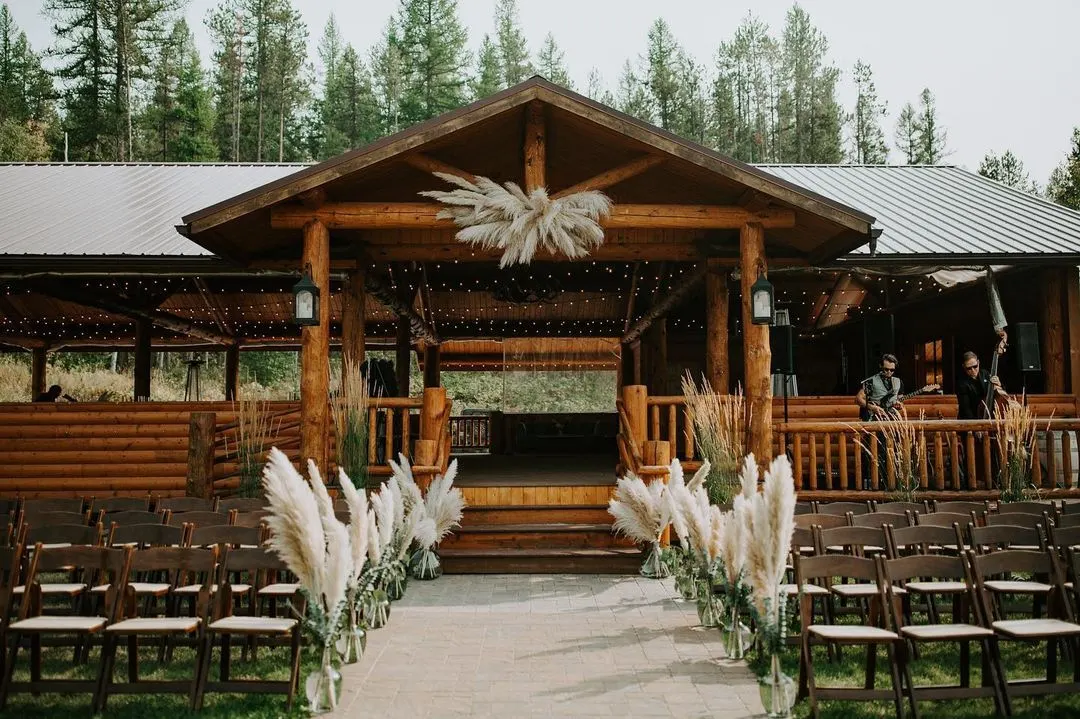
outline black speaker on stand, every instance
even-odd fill
[[[796,374],[795,366],[794,339],[793,325],[770,325],[771,373],[783,375],[784,422],[788,422],[788,395],[789,377]]]
[[[1042,372],[1038,324],[1034,322],[1020,322],[1015,325],[1015,337],[1014,341],[1016,358],[1023,378],[1023,389],[1026,394],[1026,382],[1027,372]]]

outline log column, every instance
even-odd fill
[[[226,350],[225,357],[224,379],[225,383],[225,397],[226,401],[234,401],[238,399],[239,370],[239,344],[235,343],[228,346]]]
[[[747,223],[740,231],[741,279],[741,297],[745,378],[745,389],[747,416],[748,448],[761,465],[770,461],[772,452],[771,353],[768,325],[756,325],[752,323],[751,288],[759,274],[767,271],[763,227],[757,223]]]
[[[47,354],[46,347],[33,347],[32,352],[31,383],[31,401],[36,400],[38,396],[46,391],[46,366]]]
[[[319,325],[303,326],[301,340],[301,355],[300,400],[301,416],[300,453],[302,466],[308,458],[314,460],[322,472],[327,470],[327,440],[329,428],[329,343],[330,321],[329,260],[329,234],[325,225],[317,220],[312,220],[304,226],[302,265],[310,270],[310,277],[320,291]]]
[[[365,323],[366,299],[365,288],[365,272],[361,267],[348,273],[344,290],[343,302],[342,353],[343,366],[352,366],[359,369],[365,359],[366,328]]]
[[[423,373],[425,389],[436,388],[441,386],[440,357],[440,345],[427,345],[424,350],[424,369]]]
[[[151,393],[151,350],[152,322],[147,318],[137,318],[135,324],[134,383],[134,389],[133,393],[135,401],[148,401]]]
[[[729,371],[728,356],[729,352],[728,317],[729,300],[728,294],[727,270],[718,258],[707,259],[706,289],[706,370],[705,375],[713,392],[726,395],[729,391]]]
[[[1064,325],[1064,296],[1065,292],[1063,271],[1058,269],[1047,269],[1040,274],[1040,346],[1045,382],[1044,391],[1053,394],[1063,393],[1065,389],[1065,355],[1066,329]]]
[[[543,104],[538,101],[532,101],[527,107],[524,146],[524,182],[526,194],[536,189],[545,186],[546,180],[545,174],[546,164],[546,145],[544,111]]]
[[[395,368],[396,382],[399,396],[404,397],[410,396],[411,359],[411,335],[409,318],[399,317],[396,323]]]

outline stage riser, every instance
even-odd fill
[[[613,484],[596,486],[501,486],[483,487],[467,486],[461,488],[468,507],[503,506],[589,505],[596,506],[601,505],[606,506],[614,489]]]
[[[576,505],[550,506],[512,505],[510,506],[492,506],[466,507],[462,524],[466,527],[473,525],[534,524],[548,523],[593,524],[611,523],[612,519],[605,505],[581,506]]]
[[[643,558],[638,552],[619,556],[534,556],[491,553],[487,554],[473,553],[453,556],[449,552],[441,557],[444,572],[448,574],[599,574],[632,575],[638,572]]]
[[[470,531],[467,527],[443,541],[441,548],[446,549],[538,549],[557,548],[562,549],[591,548],[634,547],[633,543],[612,534],[610,530],[576,531],[557,531],[553,524],[552,530],[518,531],[508,526],[506,531]]]

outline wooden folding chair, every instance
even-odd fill
[[[988,525],[984,527],[980,527],[969,524],[966,529],[968,544],[976,553],[983,554],[993,550],[1006,548],[1035,550],[1043,546],[1043,534],[1040,524],[1030,526],[1008,525]]]
[[[912,513],[909,511],[904,513],[880,512],[873,512],[861,515],[857,515],[850,513],[847,515],[850,526],[858,527],[881,528],[887,525],[906,527],[912,525],[914,522]]]
[[[90,510],[83,512],[51,511],[23,511],[23,521],[28,524],[41,527],[61,525],[89,526],[94,523]]]
[[[217,498],[181,497],[173,497],[169,498],[158,498],[154,507],[156,511],[168,510],[175,514],[197,511],[217,511]]]
[[[105,514],[103,518],[103,522],[108,528],[115,525],[128,526],[126,525],[162,524],[166,524],[170,514],[167,510],[164,512],[151,512],[144,510],[123,510]]]
[[[1025,527],[1046,526],[1049,514],[1043,513],[1037,514],[1026,512],[1011,512],[1007,513],[999,514],[992,513],[985,516],[985,526],[1016,526]]]
[[[196,710],[201,709],[206,692],[259,693],[286,693],[286,708],[290,710],[299,682],[301,635],[298,621],[294,618],[233,615],[232,587],[225,586],[218,594],[216,618],[210,623],[204,636],[204,654],[195,705]],[[291,661],[289,678],[283,681],[257,680],[233,680],[230,676],[231,644],[233,636],[249,637],[288,638]],[[220,578],[225,581],[236,572],[260,573],[285,571],[284,562],[275,554],[264,548],[252,549],[230,549],[226,551]],[[209,670],[216,637],[220,637],[220,667],[218,681],[209,681]]]
[[[7,631],[13,607],[14,588],[18,581],[22,563],[24,546],[20,541],[8,546],[0,547],[0,677],[3,676],[7,658]]]
[[[795,527],[800,528],[809,529],[816,526],[825,529],[849,526],[846,515],[812,514],[796,515],[794,518]]]
[[[116,621],[105,628],[105,638],[99,674],[98,690],[94,703],[95,711],[104,711],[110,693],[179,693],[188,695],[190,705],[194,707],[201,665],[205,656],[205,644],[201,639],[210,613],[211,584],[217,563],[218,553],[216,547],[210,549],[183,547],[153,547],[134,551],[130,561],[130,572],[177,572],[202,578],[198,594],[197,609],[194,616],[159,616],[138,611],[138,597],[132,586],[126,587],[121,610]],[[193,639],[196,653],[195,666],[189,681],[147,681],[139,679],[138,644],[141,637],[159,637],[163,639],[186,637]],[[114,683],[114,668],[117,645],[125,637],[128,663],[128,683]]]
[[[261,527],[264,523],[266,517],[270,514],[269,510],[263,509],[262,510],[246,511],[230,510],[233,514],[232,524],[236,526],[254,528]]]
[[[875,625],[817,624],[812,623],[811,597],[803,594],[800,601],[802,660],[800,675],[800,693],[808,693],[812,715],[817,718],[819,714],[818,700],[836,700],[859,701],[893,699],[898,717],[902,716],[904,687],[901,678],[902,663],[905,656],[903,651],[898,651],[900,640],[896,632]],[[817,643],[865,646],[867,653],[864,688],[818,687],[816,683],[812,648]],[[877,586],[879,579],[878,570],[874,560],[846,555],[823,555],[799,558],[796,567],[797,584],[823,582],[828,586],[837,578],[856,580],[860,584]],[[875,689],[876,651],[879,643],[887,647],[893,686],[889,690]],[[881,595],[879,591],[873,598],[875,617],[882,620]]]
[[[1021,502],[1001,502],[997,505],[995,513],[1001,515],[1015,513],[1033,514],[1040,516],[1044,513],[1049,513],[1053,516],[1057,511],[1056,505],[1051,501],[1046,502],[1032,501],[1025,501]]]
[[[966,513],[946,512],[934,512],[927,514],[919,514],[915,515],[915,524],[918,526],[927,526],[946,527],[951,528],[955,525],[965,528],[976,520],[970,512]]]
[[[148,494],[147,496],[142,498],[130,497],[107,497],[94,500],[94,509],[104,512],[107,516],[118,512],[127,511],[150,511],[150,498]]]
[[[84,498],[56,498],[52,499],[27,499],[23,500],[21,509],[28,514],[35,514],[43,512],[52,512],[59,511],[63,512],[82,513],[88,511],[87,502]]]
[[[878,565],[883,606],[888,607],[889,628],[903,639],[916,645],[947,642],[958,644],[960,654],[959,681],[956,685],[915,686],[908,660],[903,662],[906,685],[913,716],[918,717],[917,700],[954,700],[993,696],[999,714],[1004,713],[1000,665],[991,659],[995,655],[991,644],[996,644],[996,637],[992,630],[978,624],[977,617],[972,624],[967,621],[974,610],[969,606],[970,594],[964,557],[936,555],[932,556],[912,556],[895,559],[879,558]],[[913,624],[910,617],[899,610],[903,596],[896,591],[903,586],[909,592],[916,588],[943,584],[961,584],[966,591],[954,595],[952,623],[939,623],[932,617],[929,624]],[[974,641],[980,643],[984,657],[982,686],[972,687],[970,680],[970,644]],[[902,652],[907,650],[901,642]]]
[[[0,687],[0,710],[4,710],[9,694],[30,692],[97,693],[97,680],[43,680],[41,674],[41,650],[43,637],[76,635],[83,643],[92,636],[100,635],[115,616],[118,606],[118,597],[124,588],[125,576],[132,549],[116,549],[97,546],[73,546],[49,548],[38,542],[32,552],[26,585],[28,589],[23,594],[18,620],[9,625],[9,656]],[[40,576],[46,572],[67,571],[74,566],[92,585],[106,584],[111,589],[106,593],[102,612],[95,616],[68,614],[45,614]],[[14,668],[25,637],[30,641],[30,682],[13,682]]]
[[[829,503],[819,503],[817,506],[817,514],[828,515],[837,515],[842,517],[850,512],[857,515],[866,514],[871,511],[869,502],[833,502]]]
[[[1078,656],[1077,641],[1080,636],[1080,625],[1074,623],[1069,603],[1064,600],[1060,569],[1055,552],[1008,549],[980,555],[970,550],[966,553],[969,581],[972,586],[972,602],[976,609],[981,626],[993,630],[999,639],[1029,642],[1047,641],[1046,677],[1042,679],[1009,681],[996,643],[990,644],[994,659],[1001,668],[1001,685],[1006,714],[1011,714],[1011,697],[1080,692],[1080,662],[1074,662],[1073,679],[1068,683],[1058,683],[1058,644],[1063,642],[1072,647],[1074,657]],[[1045,576],[1051,587],[1048,607],[1057,617],[1013,619],[995,616],[994,591],[986,585],[996,575],[1021,573]]]
[[[989,502],[985,501],[968,501],[955,500],[951,501],[934,501],[932,504],[932,513],[952,513],[966,515],[974,513],[978,524],[982,525],[985,515],[989,513]]]
[[[235,513],[231,512],[227,513],[223,512],[209,511],[187,511],[189,512],[172,513],[167,520],[167,524],[174,526],[190,525],[194,528],[208,526],[222,526],[231,524]]]
[[[899,514],[905,514],[910,512],[913,516],[916,513],[929,513],[929,507],[927,502],[908,502],[902,501],[882,502],[880,503],[872,501],[872,511]]]
[[[220,500],[217,507],[217,511],[224,512],[228,512],[232,510],[239,512],[252,512],[261,511],[267,509],[268,503],[265,498],[231,498]]]
[[[23,543],[28,547],[41,545],[49,549],[77,546],[101,546],[104,542],[101,524],[94,526],[65,525],[36,527],[24,523]],[[49,582],[39,583],[39,591],[48,597],[66,596],[73,600],[83,595],[88,587],[88,583],[76,566],[67,571],[69,582]],[[13,590],[15,596],[22,597],[27,585],[18,585]]]

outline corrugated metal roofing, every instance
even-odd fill
[[[185,214],[297,171],[306,165],[285,164],[0,164],[0,255],[100,255],[189,256],[210,255],[208,251],[178,234],[175,228]]]
[[[876,218],[874,227],[882,230],[877,246],[877,256],[900,258],[909,255],[1080,255],[1080,213],[955,166],[758,165],[764,170],[796,184],[867,212]],[[868,254],[869,248],[863,246],[850,255],[856,257]]]
[[[175,232],[182,216],[306,168],[303,164],[0,164],[0,255],[45,255],[206,256],[209,252]],[[1080,213],[952,166],[758,165],[764,171],[876,217],[875,227],[883,230],[877,244],[877,257],[951,255],[1080,255]],[[860,248],[852,256],[864,256],[869,249]]]

